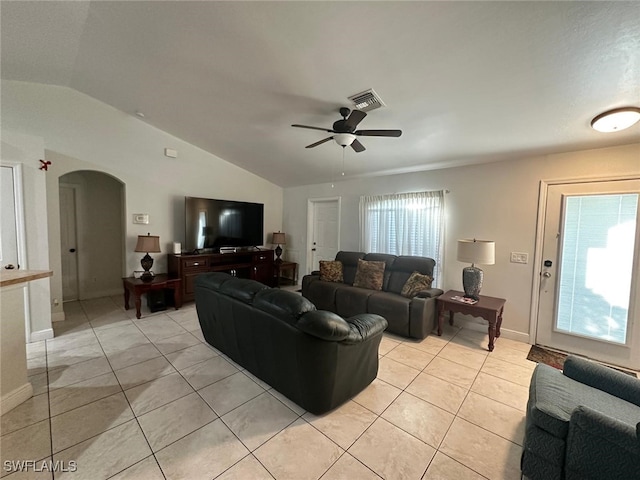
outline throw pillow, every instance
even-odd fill
[[[342,262],[338,261],[319,261],[320,271],[320,280],[325,281],[343,283],[343,267]]]
[[[423,275],[416,271],[414,271],[408,279],[402,289],[401,295],[405,297],[411,298],[415,296],[422,291],[430,289],[432,285],[433,279],[430,275]]]
[[[382,290],[385,266],[387,265],[382,261],[367,261],[359,259],[357,269],[353,286],[375,290]]]

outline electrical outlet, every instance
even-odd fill
[[[528,253],[516,252],[511,252],[510,262],[513,263],[527,264],[528,262]]]

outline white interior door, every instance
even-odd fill
[[[63,301],[69,301],[78,300],[79,296],[78,279],[77,225],[76,212],[76,191],[72,186],[66,185],[60,185],[59,191],[60,199],[60,220],[61,242],[62,283],[63,295]]]
[[[14,173],[12,167],[2,166],[0,169],[0,190],[2,210],[0,213],[0,268],[6,268],[12,266],[17,269],[19,265],[18,248],[18,237],[16,209],[16,194],[14,186]]]
[[[340,228],[340,198],[309,200],[310,226],[309,245],[309,256],[310,260],[308,263],[311,267],[310,271],[319,270],[319,260],[334,260],[336,255],[339,250]]]
[[[635,369],[640,368],[640,311],[638,274],[640,269],[638,214],[640,198],[640,180],[616,181],[550,185],[547,190],[547,199],[545,219],[536,343],[569,352],[580,354],[602,361]]]
[[[22,182],[21,165],[4,164],[0,166],[0,269],[11,265],[15,268],[28,269],[26,254],[25,231],[24,215],[22,199]],[[29,302],[29,288],[24,288],[24,299],[25,337],[28,341],[31,337],[31,328]]]

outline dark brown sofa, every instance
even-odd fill
[[[333,409],[359,393],[376,378],[378,369],[378,348],[387,322],[378,315],[362,314],[344,319],[332,312],[320,311],[306,299],[295,293],[268,287],[256,281],[236,278],[221,272],[199,274],[195,280],[195,299],[199,321],[206,341],[275,389],[311,413],[321,414]]]
[[[387,331],[400,335],[420,339],[424,338],[436,327],[436,298],[444,292],[436,287],[419,293],[416,297],[408,298],[401,295],[403,286],[414,271],[432,276],[436,261],[428,257],[410,256],[398,256],[385,254],[341,251],[336,256],[336,260],[342,263],[344,283],[321,281],[319,272],[304,276],[302,283],[302,295],[307,298],[320,310],[328,310],[345,317],[363,313],[373,313],[384,317],[388,323]],[[370,261],[385,261],[385,267],[382,291],[377,291],[353,286],[359,259]]]

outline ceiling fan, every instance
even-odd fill
[[[357,126],[367,115],[365,112],[358,110],[351,110],[345,107],[343,107],[338,111],[343,118],[333,123],[332,129],[297,124],[293,124],[292,127],[304,128],[324,131],[334,134],[326,138],[305,147],[312,148],[334,139],[343,148],[350,145],[356,152],[363,152],[365,148],[356,137],[361,136],[400,137],[403,131],[399,130],[355,130]]]

